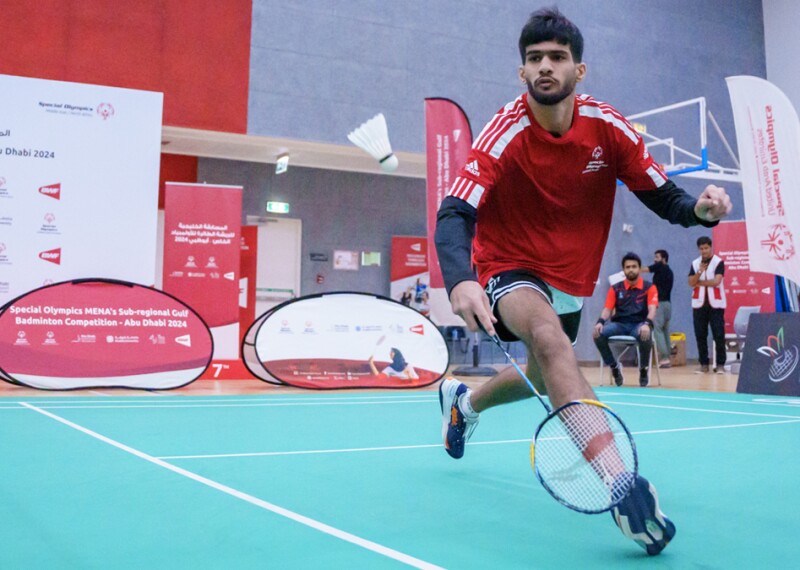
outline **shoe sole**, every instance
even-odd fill
[[[634,541],[646,551],[648,555],[653,556],[658,554],[664,550],[675,536],[676,532],[676,528],[674,524],[660,509],[658,494],[656,490],[652,485],[648,485],[646,492],[652,497],[653,503],[653,518],[650,517],[648,513],[643,510],[641,502],[637,501],[634,506],[636,516],[642,523],[644,529],[637,534],[641,534],[646,531],[649,534],[653,535],[652,530],[647,527],[646,521],[655,519],[658,523],[664,544],[655,552],[650,552],[647,547],[656,545],[648,545],[629,535],[623,529],[623,534],[628,538]],[[615,508],[612,515],[618,527],[622,530],[618,516],[619,512],[618,508]]]
[[[653,498],[654,504],[654,515],[661,526],[662,524],[664,528],[660,528],[664,544],[658,551],[653,553],[647,552],[651,556],[656,555],[663,551],[669,544],[674,537],[676,532],[676,528],[674,524],[661,510],[657,491],[651,484],[649,487],[649,491]]]

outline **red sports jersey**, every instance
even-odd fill
[[[617,110],[586,95],[576,95],[572,127],[563,137],[556,137],[543,129],[535,120],[528,106],[526,92],[498,112],[476,139],[466,163],[448,194],[466,201],[477,209],[477,222],[473,248],[473,261],[477,268],[479,281],[484,287],[493,275],[509,269],[527,269],[558,289],[575,296],[591,296],[594,290],[610,228],[617,178],[633,190],[652,190],[666,183],[668,178],[648,153],[641,137]]]

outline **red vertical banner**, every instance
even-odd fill
[[[403,236],[393,236],[392,240],[391,261],[391,298],[415,309],[427,316],[430,312],[429,297],[428,242],[425,237]]]
[[[746,222],[743,220],[722,222],[713,228],[712,238],[715,252],[723,259],[725,266],[724,284],[727,301],[725,313],[725,334],[734,334],[733,324],[736,313],[740,306],[761,306],[760,312],[775,312],[775,293],[774,288],[775,276],[771,274],[751,271],[748,244]]]
[[[240,344],[248,328],[255,321],[256,280],[257,260],[257,246],[258,226],[241,226],[241,246],[239,292],[239,340]]]
[[[431,319],[438,325],[463,325],[463,321],[452,313],[438,262],[434,242],[437,210],[453,183],[458,172],[465,163],[472,144],[472,133],[468,118],[459,105],[449,99],[437,98],[427,98],[425,102],[427,172],[427,220],[430,281],[430,291]]]
[[[167,182],[165,186],[165,227],[163,289],[190,306],[205,320],[211,330],[214,340],[214,359],[238,359],[239,319],[239,283],[241,244],[240,235],[242,203],[242,188],[238,186],[224,186]]]

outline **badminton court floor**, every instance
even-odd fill
[[[412,567],[465,569],[480,568],[787,568],[800,559],[800,400],[747,395],[632,388],[600,388],[597,393],[623,417],[637,440],[641,472],[657,486],[663,509],[677,524],[676,540],[658,557],[650,558],[616,529],[609,514],[582,515],[560,506],[538,484],[528,462],[529,439],[543,414],[534,399],[485,412],[462,460],[448,458],[440,442],[440,417],[437,392],[315,393],[241,396],[37,397],[0,398],[0,522],[2,529],[0,568],[193,568],[289,568],[364,569]]]

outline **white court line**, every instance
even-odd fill
[[[231,404],[227,402],[217,403],[194,402],[180,403],[172,400],[155,403],[151,401],[142,401],[130,403],[123,405],[107,405],[105,400],[101,404],[87,405],[72,405],[68,402],[60,402],[56,404],[38,404],[43,409],[161,409],[184,408],[275,407],[335,406],[340,405],[377,405],[414,404],[435,402],[439,398],[419,398],[408,400],[365,399],[353,401],[341,400],[330,401],[326,399],[319,401],[302,400],[287,402],[239,403]],[[643,407],[670,410],[762,417],[787,418],[800,418],[798,415],[788,415],[696,408],[637,403],[625,401],[604,400],[605,403],[620,406]],[[15,409],[7,408],[0,404],[0,409]]]
[[[416,568],[431,570],[444,570],[440,567],[429,563],[323,523],[268,502],[171,464],[102,435],[59,416],[24,402],[20,402],[22,406],[55,420],[65,425],[110,445],[163,468],[261,508],[279,515],[319,531]]]
[[[783,418],[794,419],[800,419],[800,415],[785,415],[750,412],[744,412],[725,410],[695,408],[687,407],[667,406],[627,402],[618,402],[606,400],[603,403],[623,406],[638,407],[653,408],[671,410],[686,411],[708,413],[714,413],[728,415],[739,415],[761,417]]]
[[[207,404],[203,403],[193,404],[188,403],[184,404],[170,403],[152,405],[143,403],[142,405],[105,405],[101,404],[81,406],[59,405],[40,405],[40,409],[74,409],[78,410],[97,409],[163,409],[186,408],[242,408],[265,407],[331,406],[350,405],[382,405],[431,403],[435,400],[411,400],[409,401],[374,401],[338,402],[292,403],[267,403],[245,404]],[[0,404],[0,409],[14,409],[10,407],[5,408]],[[18,404],[24,405],[25,401]]]
[[[239,398],[227,396],[182,396],[174,393],[175,398],[194,403],[214,402],[221,401],[226,403],[235,402],[272,402],[276,401],[285,402],[299,402],[303,403],[321,401],[325,402],[334,401],[387,400],[407,400],[416,399],[428,401],[438,400],[438,396],[434,393],[427,393],[423,394],[396,394],[391,395],[369,394],[362,395],[319,397],[288,396],[278,395],[272,396]],[[71,403],[89,404],[98,402],[98,399],[84,399],[58,396],[54,396],[49,400],[32,402],[43,407],[52,403],[66,404]],[[103,399],[102,404],[116,403],[127,404],[139,402],[149,404],[159,400],[154,400],[148,396],[131,396],[112,400]],[[0,397],[0,402],[8,404],[21,404],[22,402],[31,403],[32,398],[25,398],[20,400],[12,399],[5,400]]]
[[[225,454],[190,455],[160,456],[159,459],[205,459],[278,456],[341,453],[404,450],[412,449],[441,448],[443,443],[430,444],[395,446],[315,450],[293,451],[237,453]],[[800,417],[796,419],[754,423],[695,427],[634,431],[631,435],[645,435],[704,430],[727,429],[781,424],[800,423]],[[527,442],[531,442],[531,438],[524,439],[502,440],[479,442],[468,442],[467,445],[498,445]],[[542,438],[539,440],[558,439],[560,438]]]
[[[683,396],[676,396],[649,394],[608,390],[596,392],[600,395],[615,397],[652,398],[657,399],[668,399],[694,401],[749,405],[764,406],[792,407],[797,408],[797,404],[792,404],[788,403],[786,397],[782,397],[776,396],[776,400],[772,401],[765,399],[743,400],[710,398],[706,398]],[[778,400],[780,397],[783,401]]]

